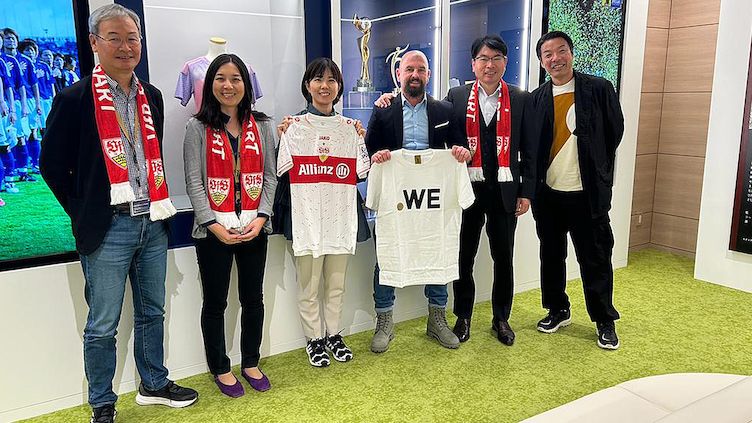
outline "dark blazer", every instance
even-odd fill
[[[611,205],[615,156],[616,149],[621,141],[624,129],[624,120],[618,97],[611,82],[603,78],[575,72],[575,102],[576,128],[573,134],[577,136],[578,155],[583,188],[588,198],[591,209],[591,216],[595,218],[607,215]],[[531,105],[535,109],[537,125],[539,132],[537,136],[540,141],[538,157],[538,190],[544,187],[550,152],[553,139],[554,112],[552,82],[548,81],[531,93]]]
[[[59,93],[55,97],[47,120],[40,158],[40,171],[49,187],[70,218],[77,251],[84,255],[90,254],[99,247],[112,221],[113,208],[110,204],[110,185],[94,115],[94,105],[91,87],[91,76],[87,76]],[[157,135],[161,143],[163,137],[164,117],[164,105],[162,95],[158,88],[140,80],[150,105]]]
[[[527,198],[532,200],[535,194],[536,174],[535,160],[537,152],[537,143],[529,135],[532,131],[524,126],[530,123],[526,111],[529,93],[515,86],[508,85],[511,105],[511,115],[512,123],[511,136],[510,167],[513,177],[513,181],[508,183],[499,183],[502,200],[507,212],[515,212],[517,198]],[[473,84],[471,83],[462,86],[451,88],[445,100],[452,104],[453,130],[467,143],[466,117],[468,100]],[[490,124],[496,126],[496,118]]]
[[[403,98],[401,94],[392,100],[391,104],[385,108],[374,107],[367,128],[365,139],[366,146],[370,156],[378,151],[386,149],[391,150],[397,150],[403,148],[403,123],[402,106]],[[453,145],[467,145],[466,139],[457,139],[450,130],[452,109],[449,103],[436,100],[430,96],[426,94],[427,98],[428,133],[429,147],[433,149],[446,149]]]

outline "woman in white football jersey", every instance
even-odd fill
[[[274,230],[292,241],[299,286],[298,302],[302,325],[307,339],[306,350],[310,364],[316,367],[324,367],[330,364],[329,351],[336,361],[347,362],[353,358],[353,352],[345,343],[341,335],[340,318],[344,296],[344,283],[349,256],[355,253],[355,243],[371,238],[362,205],[363,201],[357,192],[356,181],[365,177],[370,166],[359,122],[338,115],[333,108],[343,94],[343,78],[339,68],[330,58],[317,58],[308,65],[301,82],[301,91],[308,103],[308,107],[294,117],[286,117],[278,128],[282,137],[279,148],[277,166],[279,178],[273,217]],[[319,300],[319,289],[323,284],[323,292]]]
[[[220,391],[231,398],[244,395],[244,388],[231,371],[229,359],[226,352],[224,319],[233,260],[237,263],[239,297],[241,305],[241,374],[253,389],[261,392],[271,388],[269,380],[258,367],[264,315],[263,280],[267,247],[267,237],[271,230],[270,222],[276,185],[275,131],[271,119],[263,113],[252,110],[253,94],[247,67],[235,54],[221,54],[210,64],[206,74],[201,109],[187,124],[184,145],[184,162],[187,190],[194,212],[193,236],[196,240],[196,249],[203,293],[201,325],[208,366]]]

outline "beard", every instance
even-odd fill
[[[407,95],[414,98],[423,96],[425,92],[425,84],[422,80],[418,79],[413,79],[408,81],[406,86],[405,91]],[[419,86],[415,87],[410,84],[414,81],[419,82]]]

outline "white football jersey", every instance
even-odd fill
[[[369,175],[366,202],[366,206],[376,212],[376,233],[377,257],[380,270],[380,284],[398,287],[413,285],[444,284],[458,279],[459,237],[463,210],[472,205],[475,199],[466,164],[458,162],[451,154],[450,150],[401,150],[391,151],[391,160],[380,164],[374,164]]]
[[[354,120],[341,116],[318,116],[310,114],[294,117],[293,122],[280,139],[277,167],[278,176],[288,172],[290,177],[293,247],[295,256],[312,255],[316,257],[328,254],[354,254],[357,234],[356,183],[358,178],[365,179],[370,167],[370,162],[363,138],[357,134]]]

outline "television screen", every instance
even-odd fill
[[[70,227],[70,221],[39,174],[38,162],[40,149],[44,142],[44,123],[54,97],[61,90],[77,81],[81,75],[92,71],[93,57],[88,47],[86,24],[89,2],[77,0],[24,0],[5,2],[0,10],[0,33],[2,37],[2,52],[0,56],[0,73],[3,90],[3,99],[0,103],[0,158],[2,162],[0,177],[0,270],[58,261],[72,256],[75,246]]]
[[[543,23],[543,31],[547,32],[556,30],[565,32],[572,38],[574,45],[574,67],[577,71],[603,77],[611,81],[618,93],[620,79],[622,46],[623,42],[624,16],[626,0],[544,0]],[[541,71],[541,83],[546,79],[545,71]]]

